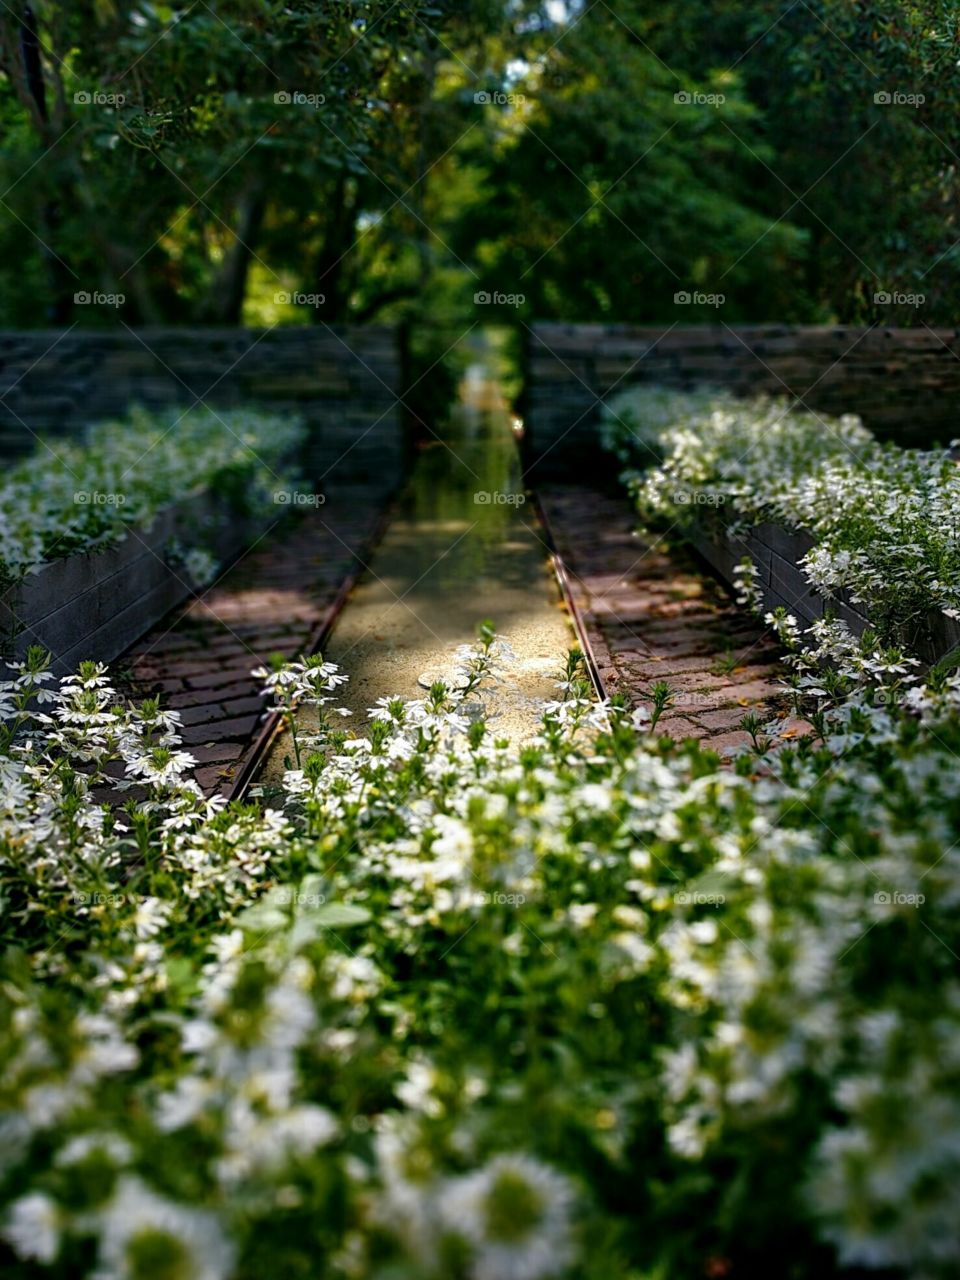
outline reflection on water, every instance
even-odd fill
[[[521,583],[524,569],[512,561],[509,543],[522,524],[516,519],[519,511],[529,525],[533,515],[526,511],[520,461],[509,406],[504,402],[498,384],[484,364],[478,363],[467,369],[457,407],[438,439],[433,439],[423,448],[399,507],[397,534],[407,534],[411,567],[427,571],[451,540],[449,535],[464,534],[463,542],[437,565],[433,591],[462,584],[469,577],[478,587],[486,580],[503,581],[502,575]]]
[[[361,728],[364,711],[383,695],[420,696],[420,679],[445,674],[456,645],[472,640],[480,621],[491,617],[518,654],[516,687],[497,701],[497,728],[507,736],[523,736],[536,725],[542,700],[555,696],[553,681],[573,640],[532,508],[525,501],[513,418],[500,390],[491,354],[467,370],[451,420],[420,452],[389,529],[339,620],[325,654],[351,677],[340,701],[355,712],[354,728]],[[283,742],[272,753],[272,768],[277,768],[284,749]]]

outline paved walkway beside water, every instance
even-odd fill
[[[367,561],[383,513],[379,490],[352,486],[329,495],[324,505],[284,523],[245,554],[218,582],[162,621],[121,660],[130,694],[137,698],[159,693],[164,706],[182,713],[185,746],[199,761],[195,777],[206,792],[229,791],[234,778],[250,754],[265,703],[251,669],[268,662],[275,652],[291,658],[311,649],[341,594]]]
[[[549,485],[538,493],[571,581],[573,594],[607,693],[625,693],[633,704],[649,703],[651,687],[664,680],[674,692],[673,704],[658,724],[658,730],[680,740],[691,736],[718,750],[736,747],[751,740],[738,724],[751,711],[765,718],[786,714],[786,702],[777,685],[783,668],[777,644],[681,545],[665,547],[653,534],[635,534],[636,520],[627,496],[577,485]],[[788,728],[802,733],[808,727],[799,721]]]
[[[538,730],[544,701],[557,697],[556,680],[575,641],[538,527],[523,489],[512,416],[491,366],[489,353],[480,348],[477,362],[468,369],[459,401],[442,433],[422,449],[385,533],[323,652],[349,676],[349,683],[338,690],[337,703],[353,711],[352,729],[361,731],[367,723],[366,710],[384,696],[422,697],[429,680],[450,675],[457,646],[474,641],[479,622],[490,618],[517,654],[504,683],[489,698],[490,725],[496,734],[518,742]],[[263,779],[276,782],[291,745],[281,734],[266,762]],[[309,730],[310,712],[303,712]]]
[[[554,681],[575,638],[548,563],[545,535],[523,490],[511,418],[486,352],[479,351],[449,425],[422,450],[380,543],[374,548],[383,506],[372,490],[335,492],[324,506],[276,529],[206,592],[175,612],[133,648],[124,661],[134,695],[157,694],[183,717],[185,745],[198,758],[197,780],[206,791],[227,791],[251,759],[264,704],[250,671],[278,652],[289,658],[315,648],[349,587],[350,599],[323,648],[351,679],[338,700],[355,712],[354,728],[366,723],[365,710],[384,695],[422,696],[424,682],[448,674],[456,647],[473,639],[478,622],[490,617],[516,648],[518,661],[504,690],[491,701],[496,732],[518,740],[536,730],[543,700],[556,696]],[[634,532],[636,521],[626,495],[580,485],[549,485],[539,492],[607,693],[624,692],[633,704],[647,702],[657,680],[670,684],[674,700],[657,729],[677,739],[694,737],[721,751],[750,741],[739,722],[751,710],[766,719],[787,712],[777,681],[783,670],[777,645],[686,551]],[[281,734],[266,762],[265,780],[275,780],[289,746]]]

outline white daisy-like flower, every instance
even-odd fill
[[[0,1233],[20,1258],[50,1264],[56,1259],[60,1244],[60,1214],[57,1204],[43,1192],[32,1192],[12,1202],[0,1229]]]
[[[58,1167],[66,1167],[83,1162],[93,1153],[101,1154],[114,1164],[120,1166],[130,1162],[133,1153],[132,1148],[126,1139],[117,1134],[109,1132],[83,1133],[71,1139],[56,1155],[55,1162]]]
[[[475,1249],[470,1273],[472,1280],[548,1280],[570,1265],[574,1255],[571,1234],[571,1220],[575,1199],[571,1181],[524,1154],[505,1154],[494,1157],[483,1169],[450,1181],[438,1194],[438,1214],[446,1231],[466,1238]]]
[[[165,927],[172,908],[172,904],[152,896],[140,898],[134,917],[134,925],[138,939],[144,940],[152,938]]]
[[[158,1195],[137,1178],[125,1177],[120,1180],[113,1199],[100,1216],[99,1231],[99,1265],[95,1274],[96,1280],[138,1280],[146,1274],[176,1276],[178,1280],[225,1280],[231,1273],[234,1260],[234,1248],[224,1234],[218,1219],[214,1213],[178,1204]]]

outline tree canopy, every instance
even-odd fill
[[[67,6],[40,0],[0,10],[0,245],[1,323],[13,325],[78,322],[325,322],[411,316],[454,324],[473,316],[667,321],[711,318],[721,296],[726,320],[942,322],[952,319],[958,287],[958,4],[888,0],[682,0],[543,0],[395,0],[242,0],[177,4],[86,0]],[[75,299],[87,295],[113,299],[100,308]],[[474,306],[477,293],[494,299],[482,314]]]

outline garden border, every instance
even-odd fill
[[[56,676],[71,673],[80,661],[89,658],[108,663],[116,658],[196,589],[184,567],[171,560],[166,546],[175,538],[189,547],[201,532],[203,549],[211,551],[218,563],[218,577],[272,522],[240,512],[226,499],[206,488],[161,509],[147,525],[127,525],[117,542],[55,559],[10,586],[0,597],[0,631],[6,656],[22,660],[30,645],[41,644],[54,655],[51,669]]]
[[[828,613],[847,624],[855,635],[861,635],[873,625],[860,604],[854,604],[843,590],[833,599],[826,599],[805,579],[796,562],[816,545],[813,535],[803,529],[793,531],[769,521],[761,522],[740,533],[731,535],[721,518],[700,519],[687,535],[693,547],[714,572],[731,587],[735,587],[734,570],[745,555],[756,565],[759,576],[756,580],[763,593],[765,608],[772,610],[781,605],[794,614],[804,629]],[[923,632],[910,646],[927,665],[934,665],[960,647],[960,622],[936,610],[929,612]]]

